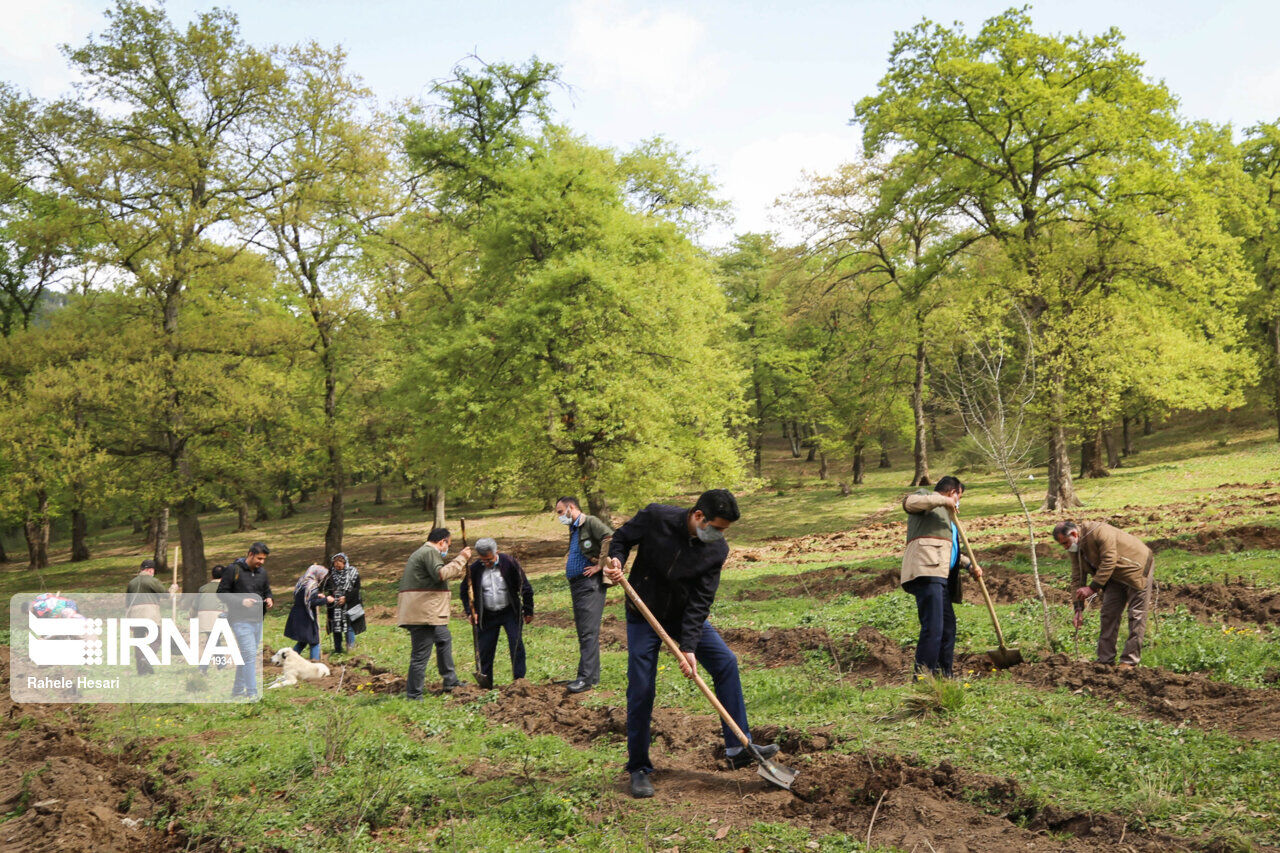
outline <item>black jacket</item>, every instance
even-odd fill
[[[682,651],[695,651],[715,597],[723,565],[728,555],[728,544],[723,540],[707,543],[688,533],[689,510],[673,506],[651,504],[638,513],[615,532],[608,555],[625,563],[633,546],[639,550],[629,575],[630,583],[661,624],[677,642]],[[628,599],[627,616],[628,622],[644,622],[643,618]]]
[[[263,599],[262,614],[265,615],[265,599],[272,597],[267,571],[265,566],[255,572],[248,567],[243,556],[227,566],[219,582],[217,593],[258,594]],[[227,615],[228,621],[256,621],[258,615],[245,608],[238,601],[229,605]]]
[[[505,581],[509,594],[515,596],[519,603],[519,609],[523,616],[531,616],[534,611],[533,591],[530,582],[518,561],[513,557],[504,553],[499,553],[497,563],[499,571]],[[464,613],[469,617],[472,611],[473,600],[480,615],[479,624],[483,627],[485,614],[483,596],[480,584],[481,575],[485,568],[483,562],[478,559],[470,563],[468,581],[461,584],[460,591]]]

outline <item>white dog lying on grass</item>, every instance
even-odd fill
[[[268,689],[295,685],[301,680],[314,680],[326,677],[331,674],[328,666],[322,663],[309,661],[301,657],[297,652],[290,648],[282,648],[275,653],[270,660],[272,664],[283,666],[283,672],[268,685]]]

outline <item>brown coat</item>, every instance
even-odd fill
[[[398,595],[397,622],[399,626],[427,625],[438,626],[447,624],[449,619],[451,598],[451,591],[447,587],[443,590],[435,589],[409,589],[400,591]],[[460,554],[439,569],[439,579],[446,582],[463,576],[467,562]]]
[[[1098,592],[1112,579],[1135,589],[1143,589],[1146,585],[1147,567],[1154,556],[1152,551],[1138,538],[1104,522],[1085,522],[1080,525],[1079,550],[1071,555],[1073,589],[1087,585]]]

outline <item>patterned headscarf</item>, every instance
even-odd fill
[[[306,586],[308,597],[315,595],[329,575],[329,570],[319,564],[312,564],[303,574],[295,585],[294,590],[295,594]]]
[[[358,572],[344,553],[338,553],[332,559],[330,564],[336,564],[337,560],[342,559],[345,565],[344,569],[338,569],[335,565],[331,572],[335,597],[344,596],[350,591],[358,576]]]

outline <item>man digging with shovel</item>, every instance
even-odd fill
[[[915,597],[920,625],[920,634],[916,649],[913,682],[924,673],[952,677],[956,630],[954,604],[962,600],[960,569],[966,567],[976,579],[982,576],[981,569],[960,553],[958,529],[949,516],[959,507],[964,486],[955,476],[945,476],[938,481],[933,492],[923,488],[905,497],[903,507],[907,515],[907,544],[903,557],[900,579],[901,588]]]
[[[736,657],[707,620],[729,550],[724,533],[740,516],[735,497],[725,489],[704,492],[691,510],[651,503],[614,533],[605,570],[606,577],[626,590],[628,669],[627,708],[628,769],[632,797],[652,797],[655,791],[648,777],[654,770],[649,754],[651,720],[659,655],[665,637],[670,646],[678,646],[678,661],[683,675],[694,680],[720,712],[728,762],[734,770],[758,762],[761,774],[773,784],[789,789],[794,772],[769,760],[778,750],[777,745],[760,746],[751,743]],[[714,698],[696,671],[699,661],[710,672],[714,688]],[[627,580],[622,569],[633,548],[639,549]]]

